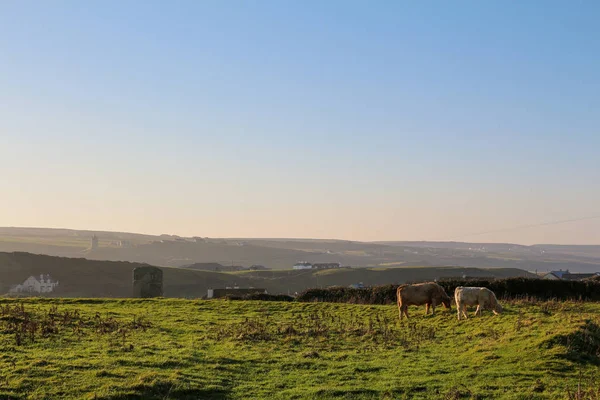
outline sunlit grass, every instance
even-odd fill
[[[580,378],[585,383],[595,377],[597,357],[578,345],[599,345],[593,329],[600,323],[600,304],[590,303],[554,302],[538,304],[516,303],[507,305],[505,314],[494,316],[488,312],[483,316],[458,322],[455,313],[443,310],[432,316],[423,316],[423,309],[411,308],[411,320],[399,323],[395,306],[369,306],[344,304],[177,300],[28,299],[23,302],[23,312],[6,311],[8,304],[13,310],[20,302],[8,299],[0,302],[3,312],[0,318],[0,398],[335,398],[567,398],[567,389],[576,390]],[[33,337],[24,337],[17,344],[16,329],[25,320],[37,325]],[[50,319],[53,327],[43,334],[44,323]]]

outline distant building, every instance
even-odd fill
[[[132,243],[130,241],[126,240],[121,240],[117,242],[118,247],[123,248],[128,248],[132,247]]]
[[[363,283],[364,282],[360,282],[358,283],[352,284],[348,287],[356,289],[361,289],[365,287]]]
[[[146,265],[147,266],[138,267],[133,269],[133,284],[132,286],[134,298],[142,298],[163,297],[163,271],[157,267]]]
[[[565,280],[580,280],[590,278],[597,276],[600,276],[600,273],[596,272],[598,273],[566,273],[562,275],[562,279]]]
[[[53,292],[60,282],[56,281],[53,281],[49,274],[42,274],[37,277],[31,276],[25,280],[22,284],[17,284],[10,288],[9,293],[48,293]]]
[[[228,296],[242,296],[252,294],[266,294],[268,290],[260,288],[248,288],[230,287],[225,288],[213,289],[208,289],[207,294],[207,299],[218,298],[222,298]]]
[[[547,273],[543,273],[539,274],[541,279],[550,280],[560,280],[561,278],[556,275],[552,272],[545,272]]]
[[[90,250],[95,250],[99,247],[99,243],[98,238],[95,234],[91,237]]]
[[[542,279],[553,280],[580,280],[590,278],[597,276],[600,276],[600,272],[592,273],[572,273],[568,270],[563,271],[562,269],[558,271],[553,271],[539,274]]]
[[[554,271],[549,272],[560,279],[562,279],[564,274],[570,274],[570,271],[568,270],[564,270],[564,271],[561,269],[562,270]]]
[[[297,262],[293,267],[294,270],[313,269],[313,265],[311,263],[302,261],[301,262]]]

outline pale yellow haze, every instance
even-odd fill
[[[469,188],[468,182],[459,179],[450,185],[447,181],[414,182],[409,179],[381,182],[375,177],[358,176],[346,180],[343,175],[325,179],[311,173],[281,174],[275,169],[263,170],[254,163],[244,173],[242,165],[199,168],[191,162],[133,165],[128,160],[103,158],[100,164],[87,162],[85,155],[61,159],[60,154],[51,156],[38,149],[29,154],[35,157],[28,166],[28,160],[4,151],[4,169],[0,213],[0,226],[67,228],[210,237],[327,238],[368,241],[381,240],[446,240],[487,242],[600,244],[600,218],[478,235],[473,234],[545,222],[575,218],[592,214],[596,205],[592,198],[578,197],[551,186],[535,192],[522,188],[510,191],[488,185]]]

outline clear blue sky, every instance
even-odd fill
[[[362,240],[451,240],[472,233],[534,223],[600,214],[600,3],[593,1],[464,2],[264,1],[95,1],[5,1],[0,4],[0,163],[3,179],[0,225],[66,227],[210,236],[295,237],[329,237]],[[600,243],[600,220],[595,220],[479,236],[480,241]]]

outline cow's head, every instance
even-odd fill
[[[442,303],[446,309],[451,309],[451,298],[446,295],[447,296],[443,296],[442,301]]]
[[[499,314],[503,312],[503,307],[498,303],[496,303],[496,304],[493,310],[492,310],[495,314]]]

